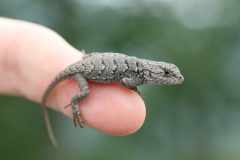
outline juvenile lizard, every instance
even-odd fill
[[[65,107],[71,106],[73,115],[73,121],[75,126],[80,125],[78,126],[83,127],[83,123],[81,120],[78,102],[82,100],[88,96],[89,92],[88,80],[97,82],[101,83],[118,82],[124,86],[135,91],[142,97],[141,93],[138,87],[139,86],[146,83],[150,83],[170,85],[181,84],[184,79],[179,70],[174,64],[163,62],[152,61],[122,54],[116,53],[92,53],[86,55],[82,60],[75,63],[69,66],[59,73],[47,88],[42,98],[41,105],[49,137],[54,146],[57,146],[57,142],[53,133],[52,129],[47,112],[46,105],[47,99],[52,89],[60,82],[67,79],[72,79],[76,80],[78,85],[82,91],[74,95],[70,103]]]

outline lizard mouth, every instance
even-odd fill
[[[166,81],[162,84],[169,85],[175,85],[182,84],[184,80],[184,77],[181,75],[175,78],[172,78],[168,80],[164,80]]]
[[[175,83],[173,84],[182,84],[184,80],[184,77],[181,75],[179,76],[177,78],[176,77],[174,81]]]
[[[184,78],[181,74],[177,79],[178,79],[178,83],[176,84],[182,84],[184,82]]]

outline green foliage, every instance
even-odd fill
[[[179,66],[185,78],[184,84],[180,86],[143,86],[147,109],[147,120],[139,132],[127,137],[112,137],[104,135],[91,129],[78,130],[73,127],[70,121],[57,113],[51,112],[51,116],[54,121],[55,129],[64,147],[59,150],[53,150],[49,144],[38,105],[23,99],[4,96],[0,97],[0,104],[1,108],[0,117],[1,132],[0,141],[1,150],[0,159],[108,159],[143,160],[147,159],[156,160],[162,159],[164,160],[213,159],[223,160],[227,159],[236,160],[240,159],[240,103],[239,99],[240,91],[240,75],[238,70],[240,66],[240,18],[239,14],[240,6],[238,1],[198,1],[191,0],[192,4],[182,0],[182,6],[175,1],[171,3],[139,1],[141,2],[132,1],[124,5],[119,2],[112,2],[112,5],[103,5],[105,1],[94,2],[57,0],[49,1],[45,0],[41,1],[25,0],[13,1],[1,0],[0,5],[0,16],[22,19],[45,25],[56,31],[78,49],[84,49],[88,52],[97,51],[106,51],[121,52],[146,58],[171,62]],[[189,12],[182,12],[183,8]]]

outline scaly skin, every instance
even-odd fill
[[[92,53],[85,56],[82,60],[75,63],[71,65],[58,74],[48,87],[45,92],[43,96],[41,105],[46,125],[51,142],[57,147],[57,142],[53,134],[51,126],[45,105],[47,100],[48,96],[53,88],[60,82],[67,79],[75,79],[82,91],[74,95],[70,103],[65,107],[71,106],[73,114],[73,121],[76,127],[78,125],[83,128],[83,122],[81,121],[80,112],[78,106],[78,102],[87,97],[89,93],[89,87],[87,82],[88,80],[97,82],[102,83],[119,82],[124,86],[137,92],[142,98],[142,95],[138,87],[139,86],[146,83],[163,84],[170,85],[181,84],[184,80],[184,79],[179,70],[174,64],[163,62],[152,61],[148,60],[117,53]]]

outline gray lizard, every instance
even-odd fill
[[[86,55],[82,60],[75,63],[69,66],[59,73],[51,83],[46,90],[42,98],[41,106],[43,113],[49,137],[54,146],[57,146],[57,142],[54,136],[45,105],[46,105],[47,99],[52,89],[61,81],[68,79],[72,79],[76,80],[78,85],[82,91],[74,95],[70,103],[65,107],[71,106],[73,115],[73,121],[75,126],[80,125],[78,126],[83,127],[83,123],[81,120],[78,102],[82,100],[88,96],[89,92],[88,80],[97,82],[101,83],[118,82],[124,86],[135,91],[142,97],[142,95],[138,87],[139,86],[146,83],[163,84],[170,85],[181,84],[184,80],[184,79],[179,70],[174,64],[163,62],[152,61],[122,54],[116,53],[92,53]]]

